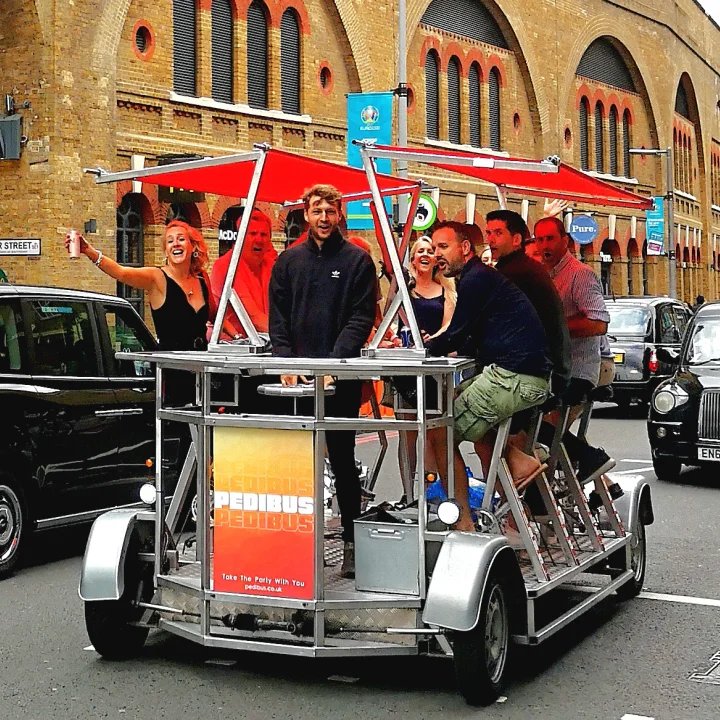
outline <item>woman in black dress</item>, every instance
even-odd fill
[[[162,248],[166,259],[164,267],[130,267],[121,265],[94,248],[81,236],[80,249],[98,268],[117,281],[147,292],[156,332],[161,350],[170,351],[207,350],[207,324],[214,319],[215,311],[205,266],[208,260],[207,247],[200,231],[177,219],[166,226]],[[172,375],[166,374],[165,392],[166,404],[173,406],[194,402],[194,380],[192,375],[179,371]],[[65,246],[71,241],[68,234]]]

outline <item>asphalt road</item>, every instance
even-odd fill
[[[322,661],[211,652],[160,633],[152,635],[141,658],[127,663],[104,662],[89,647],[77,585],[86,532],[46,534],[34,562],[0,585],[0,720],[67,718],[197,718],[225,720],[229,718],[355,718],[418,717],[577,720],[618,720],[635,716],[665,720],[714,720],[720,717],[720,653],[720,613],[720,546],[716,520],[720,504],[720,473],[685,471],[679,483],[662,483],[653,477],[643,418],[621,419],[610,407],[597,410],[590,437],[618,459],[617,472],[646,475],[652,486],[656,523],[648,529],[649,563],[644,596],[624,604],[611,599],[539,648],[515,654],[513,679],[507,689],[505,701],[484,709],[469,708],[455,690],[452,663],[441,659],[410,659]],[[367,461],[376,450],[370,442],[359,445],[359,455]],[[385,483],[380,492],[394,492],[393,483]]]

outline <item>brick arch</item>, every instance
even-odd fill
[[[573,98],[572,88],[577,78],[576,71],[583,55],[591,43],[600,38],[607,38],[618,51],[624,59],[646,108],[650,133],[653,142],[658,142],[659,133],[655,108],[663,107],[658,99],[659,95],[654,82],[654,71],[638,48],[638,39],[634,36],[632,26],[625,27],[614,22],[608,16],[598,15],[585,25],[582,31],[578,34],[569,50],[565,73],[560,73],[566,79],[561,83],[558,98]]]
[[[501,89],[507,87],[507,74],[504,62],[502,60],[497,54],[493,54],[488,57],[486,68],[488,77],[493,67],[497,70],[499,77]]]
[[[458,61],[460,76],[465,78],[467,75],[467,69],[466,58],[464,50],[457,42],[452,41],[447,43],[443,49],[442,61],[442,68],[446,73],[451,58],[456,57]]]
[[[638,242],[638,238],[632,238],[628,237],[626,241],[626,253],[628,258],[641,258],[641,247]],[[628,229],[628,236],[630,231]]]
[[[225,196],[220,196],[215,204],[213,208],[211,219],[211,225],[214,229],[219,227],[219,223],[227,209],[239,205],[242,199],[238,198],[233,198]]]
[[[469,70],[473,63],[476,63],[480,69],[480,82],[483,82],[487,80],[487,63],[485,57],[479,49],[473,47],[468,52],[466,57],[467,61],[467,71],[469,74]]]
[[[509,10],[503,9],[511,4],[511,0],[479,0],[491,13],[499,25],[517,61],[528,101],[537,149],[541,154],[544,140],[543,129],[550,125],[551,117],[555,110],[550,104],[545,92],[543,83],[538,80],[543,77],[538,56],[533,53],[525,53],[523,48],[533,46],[533,31],[527,27],[524,19],[515,12],[512,25],[508,19]],[[407,11],[407,46],[412,47],[420,27],[420,19],[433,0],[409,0]],[[501,71],[501,83],[504,78]],[[484,71],[486,65],[481,65]],[[505,70],[504,66],[498,70]]]
[[[435,51],[438,58],[440,60],[439,65],[443,62],[440,59],[442,54],[442,50],[440,42],[438,38],[433,36],[427,36],[424,41],[421,48],[420,66],[424,68],[427,56],[431,50]]]
[[[146,225],[153,225],[164,224],[167,214],[168,204],[161,204],[158,200],[158,187],[154,185],[142,184],[141,192],[140,194],[146,202],[143,206],[143,223]],[[116,184],[116,207],[119,207],[122,200],[125,195],[133,192],[132,180],[125,180]]]
[[[683,72],[676,86],[676,92],[682,84],[686,92],[688,100],[690,118],[685,120],[694,128],[695,134],[695,149],[698,165],[698,183],[701,200],[705,195],[705,184],[706,172],[702,129],[698,102],[694,84],[688,72]],[[689,148],[692,149],[692,140],[688,137]],[[693,177],[690,182],[695,182]],[[673,98],[673,109],[674,107],[674,96]],[[684,127],[682,131],[687,132]]]

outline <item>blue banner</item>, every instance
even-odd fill
[[[665,222],[664,205],[665,199],[662,197],[653,197],[654,207],[650,210],[646,210],[646,229],[647,255],[660,255],[663,253],[665,244]]]
[[[347,99],[347,162],[350,167],[362,168],[362,162],[358,146],[352,144],[352,140],[371,140],[380,145],[392,145],[393,109],[393,92],[379,92],[377,93],[366,93],[348,94]],[[370,205],[370,200],[347,203],[347,227],[351,230],[368,230],[374,227]],[[375,162],[377,172],[389,174],[391,170],[391,160],[378,158]],[[391,201],[388,197],[385,202],[387,211],[391,213]]]

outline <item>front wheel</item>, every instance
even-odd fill
[[[136,656],[144,647],[150,628],[137,625],[143,614],[143,609],[135,606],[135,599],[150,600],[153,593],[152,566],[139,561],[139,542],[137,536],[133,534],[126,555],[124,572],[125,586],[122,596],[117,600],[87,601],[85,605],[85,619],[88,636],[96,652],[108,660],[125,660]]]
[[[654,471],[658,479],[664,481],[672,481],[677,480],[680,474],[682,467],[681,461],[675,458],[661,457],[663,458],[653,458],[652,462]]]
[[[29,532],[29,524],[24,497],[13,482],[7,477],[0,475],[0,579],[10,576],[14,571],[19,561],[27,543]]]
[[[644,583],[646,568],[646,534],[645,525],[638,519],[637,525],[633,532],[630,544],[631,564],[629,569],[633,570],[633,578],[617,589],[617,595],[622,600],[627,600],[636,597],[642,590]]]
[[[470,631],[455,633],[453,649],[456,676],[459,690],[469,705],[488,705],[496,701],[504,685],[509,651],[510,635],[510,619],[506,591],[498,577],[490,577],[487,582],[477,625]]]

